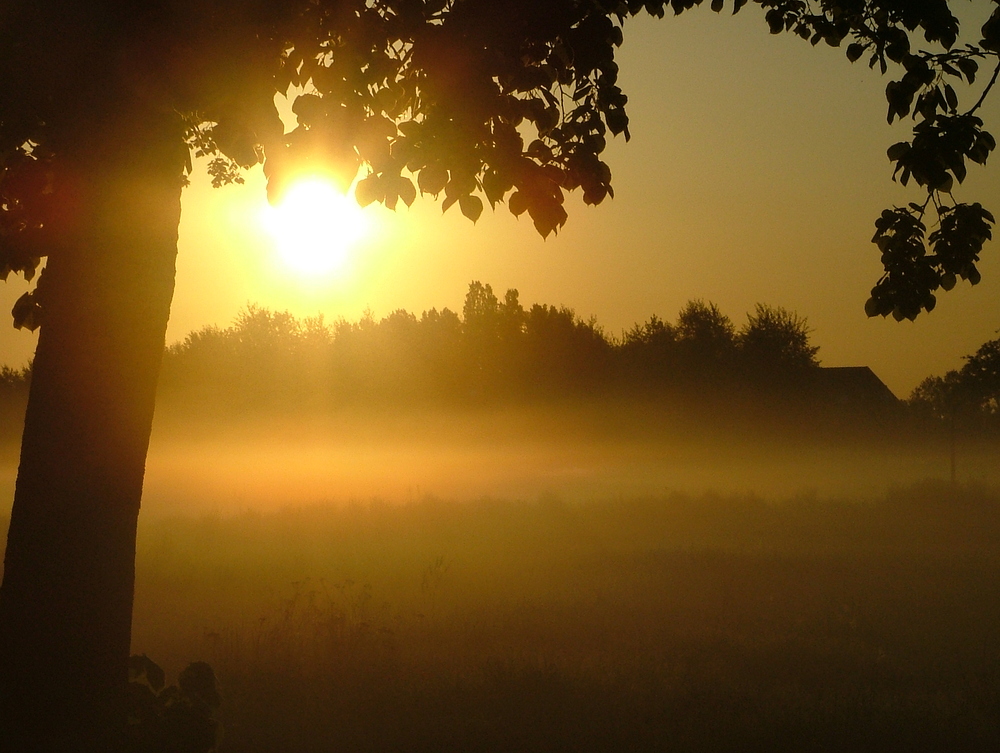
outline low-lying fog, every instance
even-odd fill
[[[273,509],[291,505],[372,500],[403,502],[429,497],[464,500],[486,497],[529,500],[548,495],[578,501],[682,492],[750,493],[767,499],[800,496],[867,498],[884,494],[888,488],[926,479],[947,479],[951,471],[947,438],[909,439],[904,430],[887,439],[876,432],[775,432],[739,426],[674,421],[668,416],[623,417],[604,412],[517,409],[504,412],[466,412],[447,415],[439,411],[355,415],[345,412],[320,419],[255,419],[222,425],[166,414],[157,419],[148,458],[143,507],[145,515]],[[991,483],[998,479],[995,448],[970,441],[958,442],[957,459],[959,480]],[[9,451],[0,465],[0,497],[9,510],[16,469],[16,452]]]

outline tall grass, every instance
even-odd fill
[[[926,484],[893,491],[884,498],[862,502],[804,497],[781,501],[735,496],[674,496],[581,503],[560,500],[455,502],[429,499],[398,506],[372,502],[220,517],[172,517],[144,521],[140,535],[134,649],[158,659],[174,672],[192,659],[208,659],[219,675],[224,700],[224,751],[882,751],[997,750],[1000,731],[1000,496],[988,488]]]

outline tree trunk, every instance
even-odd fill
[[[63,241],[51,251],[40,282],[42,317],[26,416],[0,596],[0,749],[15,751],[92,752],[116,750],[123,727],[134,579],[135,534],[156,389],[172,292],[185,149],[179,117],[130,105],[113,116],[103,115],[74,140],[80,147],[71,162],[75,172],[61,183],[69,219]]]

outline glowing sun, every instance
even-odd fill
[[[264,225],[273,238],[278,254],[285,265],[304,276],[323,276],[335,273],[343,269],[355,244],[369,232],[368,217],[352,197],[343,195],[330,183],[320,178],[300,179],[290,187],[278,205],[264,209]]]

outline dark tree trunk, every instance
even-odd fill
[[[63,186],[69,219],[62,243],[52,249],[41,280],[42,322],[34,364],[0,596],[0,748],[16,751],[91,752],[115,750],[122,730],[134,580],[135,534],[158,375],[173,286],[184,155],[179,118],[171,114],[154,114],[133,105],[87,129]]]

